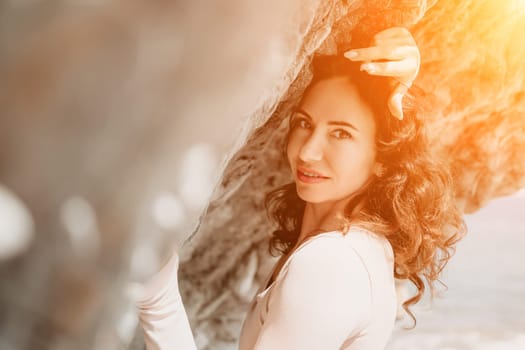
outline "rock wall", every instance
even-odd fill
[[[411,26],[422,55],[422,69],[415,84],[425,94],[425,117],[429,123],[429,135],[435,147],[449,158],[455,179],[458,203],[466,213],[477,210],[493,198],[512,193],[525,186],[525,120],[523,116],[525,101],[523,93],[525,68],[518,57],[523,57],[525,44],[519,36],[524,24],[523,8],[515,9],[516,4],[474,1],[458,3],[442,1],[437,3],[411,2],[391,3],[391,9],[384,4],[366,2],[354,8],[337,3],[331,12],[341,14],[336,18],[324,19],[322,24],[313,21],[312,32],[305,36],[303,48],[287,76],[288,90],[281,95],[277,91],[252,117],[254,130],[242,148],[233,154],[198,229],[187,241],[185,261],[181,267],[182,286],[191,319],[203,348],[236,348],[225,345],[237,339],[247,305],[275,262],[267,253],[267,239],[272,228],[264,214],[263,199],[266,192],[292,179],[282,155],[285,118],[296,103],[311,77],[307,59],[313,52],[338,53],[352,46],[363,46],[367,44],[353,39],[376,32],[391,25]],[[331,28],[325,39],[318,36]],[[413,9],[402,7],[417,4]]]
[[[434,146],[448,156],[455,176],[458,201],[466,212],[476,211],[491,199],[525,187],[524,50],[524,8],[519,2],[475,1],[376,0],[370,1],[269,0],[264,2],[226,1],[149,1],[51,2],[34,0],[25,2],[7,1],[0,5],[0,203],[18,203],[29,213],[20,226],[33,232],[14,251],[0,250],[0,347],[13,349],[122,348],[136,332],[136,347],[140,347],[140,337],[126,285],[130,280],[141,281],[158,269],[173,243],[182,244],[180,274],[181,290],[200,349],[234,349],[246,308],[261,280],[269,273],[274,261],[267,253],[267,239],[271,228],[261,204],[265,193],[291,178],[282,156],[284,119],[310,80],[309,61],[314,52],[334,53],[365,44],[361,38],[393,25],[409,26],[421,50],[422,66],[416,84],[425,94],[424,105]],[[0,206],[0,232],[14,232],[9,211]]]

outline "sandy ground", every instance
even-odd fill
[[[404,330],[403,327],[411,326],[412,322],[408,316],[398,322],[386,350],[521,350],[525,348],[525,190],[515,195],[494,200],[481,210],[474,214],[466,216],[469,232],[463,241],[458,244],[456,254],[447,267],[441,279],[448,287],[448,291],[441,292],[442,296],[431,302],[427,297],[417,307],[413,307],[418,322],[415,330]]]

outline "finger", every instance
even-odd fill
[[[378,62],[369,62],[362,64],[360,68],[370,74],[375,75],[395,77],[404,82],[405,83],[411,82],[417,74],[417,62],[412,58],[402,60],[398,61]]]
[[[407,87],[402,84],[398,84],[391,94],[389,98],[388,105],[390,111],[397,119],[402,120],[403,118],[403,113],[402,102],[403,98],[407,91]]]
[[[366,48],[355,49],[345,52],[344,56],[351,60],[356,61],[392,60],[401,60],[412,56],[416,58],[418,54],[418,50],[416,46],[374,46]]]
[[[396,37],[411,37],[412,35],[408,29],[404,27],[390,27],[375,34],[374,37],[376,39],[386,39]]]
[[[416,45],[415,39],[412,35],[406,28],[400,27],[394,27],[378,33],[372,39],[372,46],[391,45]]]
[[[370,46],[417,46],[416,42],[415,41],[412,37],[394,37],[390,38],[378,39],[374,38],[371,43]]]

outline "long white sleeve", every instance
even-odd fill
[[[135,302],[139,312],[139,321],[143,329],[145,344],[148,350],[168,349],[187,350],[197,350],[188,318],[182,300],[178,287],[177,273],[179,255],[175,252],[168,263],[155,275],[146,283],[142,287],[142,296]]]
[[[292,256],[289,266],[284,277],[271,292],[267,315],[253,349],[258,350],[284,349],[291,350],[315,350],[322,349],[333,350],[340,349],[345,340],[358,334],[369,323],[371,310],[371,288],[369,274],[359,256],[339,239],[327,238],[312,242]]]

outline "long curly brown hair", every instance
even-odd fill
[[[414,86],[404,98],[404,117],[402,121],[395,119],[388,110],[387,103],[391,88],[388,78],[370,75],[360,71],[359,65],[340,56],[315,56],[312,61],[313,79],[305,91],[305,95],[312,86],[321,80],[346,75],[357,89],[360,95],[373,109],[376,125],[377,160],[382,164],[384,172],[379,176],[373,175],[367,184],[352,196],[344,211],[345,219],[341,226],[342,232],[347,232],[350,226],[357,225],[383,236],[390,242],[394,252],[394,276],[398,279],[408,279],[417,287],[417,293],[403,303],[403,307],[414,321],[413,329],[418,322],[408,307],[420,301],[425,289],[424,277],[434,297],[434,284],[443,269],[455,252],[455,244],[466,234],[466,226],[461,213],[455,203],[453,182],[447,162],[432,151],[427,140],[424,121],[416,103],[422,97]],[[288,253],[297,244],[306,203],[297,194],[295,182],[291,182],[266,194],[265,205],[269,218],[277,223],[277,229],[271,233],[269,252],[273,255]],[[286,157],[287,140],[282,153]],[[358,204],[363,206],[354,212]]]

